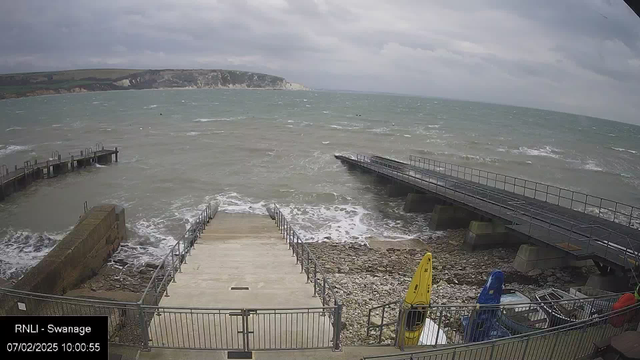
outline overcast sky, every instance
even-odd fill
[[[528,106],[584,114],[640,124],[640,19],[620,0],[206,0],[0,0],[0,72],[8,72],[107,67],[136,68],[222,68],[258,71],[278,75],[313,88],[392,92]]]

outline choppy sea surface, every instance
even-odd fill
[[[122,91],[37,97],[0,101],[0,163],[12,168],[30,159],[46,160],[54,150],[64,155],[101,143],[121,150],[119,162],[108,166],[97,166],[42,181],[0,203],[0,277],[15,279],[45,255],[75,224],[85,204],[114,203],[124,206],[131,244],[114,255],[135,267],[163,256],[206,202],[220,201],[222,212],[264,213],[264,205],[275,202],[282,207],[307,241],[327,240],[364,242],[371,238],[402,239],[430,236],[423,215],[402,215],[402,199],[389,199],[370,178],[350,173],[332,156],[336,153],[373,153],[405,160],[412,154],[513,175],[578,190],[640,206],[640,126],[551,111],[443,99],[358,93],[191,89],[171,90]]]

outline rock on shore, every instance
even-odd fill
[[[594,267],[553,269],[534,272],[530,275],[521,273],[513,268],[512,263],[518,248],[497,248],[472,252],[468,252],[462,249],[462,242],[466,230],[450,230],[439,236],[431,236],[426,239],[424,249],[408,248],[394,248],[393,242],[387,242],[391,247],[378,248],[362,244],[350,244],[326,242],[308,244],[334,285],[338,297],[342,300],[344,307],[343,317],[344,327],[342,338],[344,345],[364,345],[374,343],[378,335],[366,337],[366,329],[368,310],[372,307],[390,302],[396,302],[403,299],[416,268],[425,253],[429,251],[433,256],[433,277],[432,304],[449,304],[474,303],[491,270],[500,268],[505,274],[505,286],[516,289],[531,297],[535,291],[543,288],[554,287],[566,290],[571,286],[584,285],[589,274],[596,271]],[[393,326],[385,327],[382,339],[385,344],[393,341]],[[385,322],[397,319],[397,307],[386,316]]]

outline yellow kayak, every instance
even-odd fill
[[[429,305],[432,285],[432,253],[426,253],[422,259],[412,279],[403,304],[404,309],[414,309],[406,312],[406,317],[404,322],[405,334],[404,345],[409,346],[418,344],[424,324],[426,306]]]

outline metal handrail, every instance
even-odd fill
[[[473,311],[479,312],[495,310],[506,311],[509,309],[540,308],[546,306],[554,306],[561,303],[564,307],[577,308],[584,305],[593,307],[594,304],[598,304],[607,303],[612,305],[625,293],[613,293],[604,295],[567,299],[523,302],[517,303],[493,304],[433,304],[421,305],[413,308],[425,313],[430,312],[434,312],[440,315],[448,313],[451,318],[451,314],[470,313]],[[378,335],[378,343],[381,343],[382,335],[384,328],[395,327],[397,332],[399,326],[398,321],[402,315],[402,306],[405,300],[401,299],[395,301],[389,302],[369,308],[368,312],[367,327],[367,336],[369,336],[374,328]],[[374,318],[374,313],[381,314],[379,324],[371,325],[371,319]],[[388,321],[385,323],[385,314]],[[442,327],[438,324],[438,328]],[[394,309],[398,311],[391,311]]]
[[[500,209],[504,209],[507,213],[516,211],[525,214],[525,213],[509,205],[517,204],[517,201],[505,201],[508,197],[490,190],[480,188],[455,180],[442,177],[421,171],[417,172],[420,167],[405,163],[395,164],[389,164],[382,158],[377,158],[376,162],[371,161],[369,157],[365,155],[356,154],[355,160],[360,163],[365,167],[376,168],[380,167],[385,168],[392,172],[404,177],[430,184],[435,186],[435,192],[438,193],[438,188],[442,187],[445,193],[450,191],[461,195],[466,199],[467,197],[497,206]],[[408,170],[413,170],[414,174],[420,173],[427,176],[428,180],[399,170],[398,165],[404,165],[412,168]],[[566,235],[554,229],[550,226],[562,227],[557,224],[553,224],[551,220],[535,217],[536,220],[549,225],[547,228],[551,231]],[[631,247],[633,253],[637,258],[637,253],[628,237],[610,230],[610,234],[615,234],[621,238],[625,238]],[[493,194],[498,198],[498,202],[478,196],[478,192],[485,194]],[[529,210],[554,217],[560,219],[557,215],[544,212],[540,210],[527,207]],[[573,232],[573,225],[577,225],[582,223],[575,223],[570,220],[562,220],[573,224],[570,228],[565,229]],[[618,245],[618,247],[625,250],[625,267],[630,264],[626,260],[627,249]],[[449,185],[455,185],[465,189],[465,191],[453,188]],[[530,219],[535,218],[530,214],[526,214]]]
[[[175,243],[156,268],[139,301],[143,305],[153,285],[154,293],[154,305],[159,303],[158,297],[164,293],[168,294],[168,284],[170,280],[175,281],[175,277],[176,271],[181,273],[181,265],[186,262],[186,256],[190,254],[191,248],[195,247],[195,242],[206,226],[215,215],[217,213],[219,204],[216,203],[212,208],[212,204],[206,204],[205,207],[179,240]],[[164,273],[160,274],[161,268]]]
[[[424,350],[406,352],[393,354],[381,355],[365,356],[364,359],[413,359],[417,356],[427,356],[431,353],[447,351],[456,353],[459,349],[490,347],[503,343],[507,343],[521,341],[528,341],[533,338],[544,336],[554,335],[580,329],[586,329],[588,326],[601,324],[611,318],[631,313],[632,314],[640,309],[640,303],[587,319],[559,326],[549,329],[545,329],[504,338],[454,345],[444,348],[435,348]],[[525,358],[526,352],[526,347],[522,357]]]
[[[296,257],[296,264],[300,264],[301,272],[306,274],[307,282],[312,281],[314,286],[313,296],[321,295],[321,303],[323,307],[327,306],[332,296],[335,309],[335,315],[331,311],[329,315],[334,316],[333,320],[334,332],[334,350],[339,350],[341,346],[340,338],[341,328],[341,323],[342,303],[336,295],[334,288],[326,274],[314,255],[306,244],[292,227],[278,206],[275,203],[273,206],[276,224],[280,230],[283,237],[292,251],[292,255]],[[318,279],[319,274],[322,279],[321,285]]]
[[[306,244],[292,227],[278,206],[274,204],[274,209],[276,216],[276,224],[283,234],[284,237],[293,253],[297,258],[297,264],[299,263],[301,267],[301,272],[304,271],[307,276],[308,281],[312,278],[309,262],[305,268],[303,255],[308,254],[310,262],[313,264],[313,278],[316,279],[319,272],[323,280],[323,288],[328,289],[334,300],[334,304],[337,304],[338,300],[335,294],[335,290],[320,264],[319,264],[314,255]],[[324,291],[323,293],[322,302],[323,306],[327,303]],[[296,249],[299,246],[301,250]],[[315,287],[314,290],[319,290]]]
[[[583,204],[582,212],[586,214],[587,206],[595,207],[598,211],[597,217],[607,219],[602,213],[602,210],[613,211],[613,221],[617,223],[626,226],[631,227],[633,218],[640,221],[640,215],[633,216],[634,212],[640,214],[640,208],[632,205],[560,187],[522,178],[464,166],[457,165],[414,155],[410,155],[409,160],[409,165],[422,166],[419,164],[425,164],[425,166],[432,166],[435,171],[467,180],[480,184],[497,188],[497,183],[509,184],[513,186],[513,192],[505,187],[502,189],[513,193],[520,194],[515,191],[517,186],[523,188],[522,195],[574,210],[581,211],[573,207],[574,203]],[[629,218],[627,224],[616,222],[616,214]],[[617,207],[625,207],[629,208],[629,214],[619,211]],[[547,195],[551,195],[557,198],[557,202],[550,202]],[[560,199],[564,199],[570,202],[570,206],[566,206],[561,203]],[[601,206],[603,202],[608,202],[612,204],[613,208]],[[544,194],[546,199],[537,198],[538,193]],[[534,191],[534,196],[527,195],[527,190]],[[598,204],[588,202],[589,198],[595,199]],[[550,192],[549,188],[558,189],[557,193]],[[576,199],[576,195],[584,197],[584,201]],[[563,196],[563,192],[570,194],[571,198],[567,195]],[[534,187],[528,187],[527,184],[534,184]],[[513,182],[507,182],[507,179],[513,179]],[[463,169],[462,174],[462,178],[460,175],[460,169]],[[484,184],[479,179],[485,179]],[[492,180],[494,185],[489,185]],[[477,181],[474,181],[474,177],[477,177]],[[450,171],[447,174],[447,167]],[[483,172],[486,176],[481,176]],[[467,175],[471,175],[469,180]],[[499,176],[503,180],[498,180]],[[470,174],[467,170],[471,170]]]

